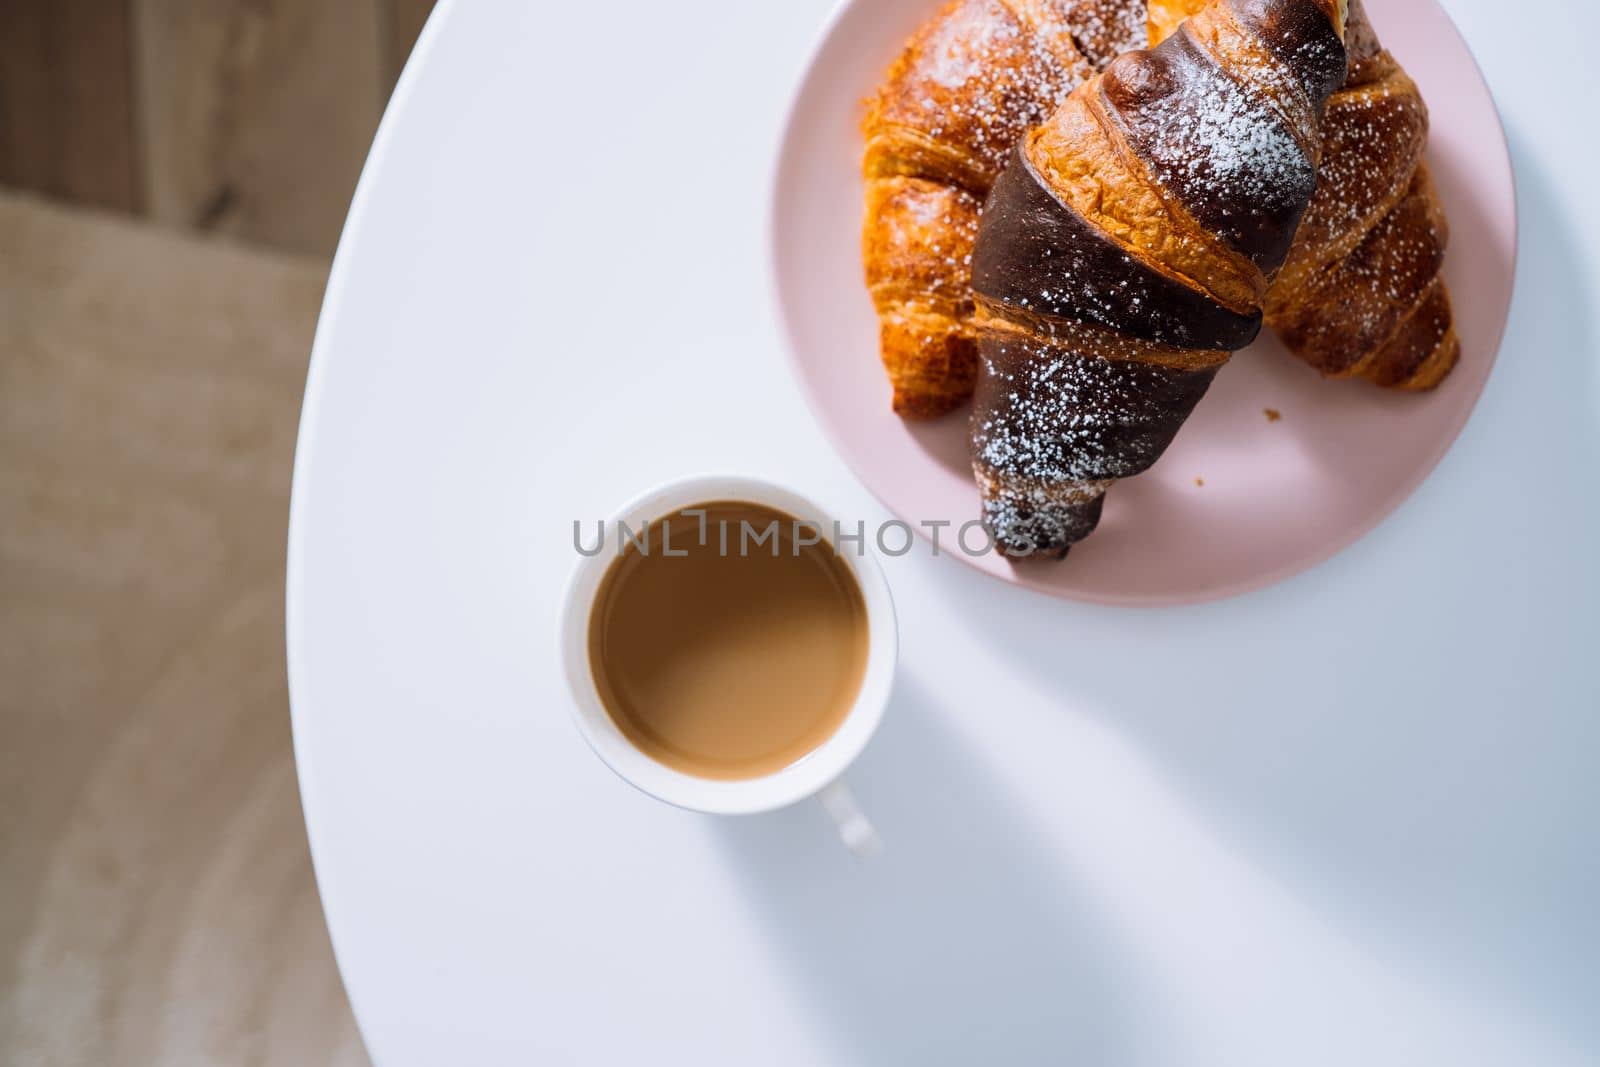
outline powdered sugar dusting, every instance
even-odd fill
[[[1072,544],[1085,538],[1092,532],[1099,519],[1099,504],[1110,483],[1090,483],[1068,487],[1021,486],[1011,483],[985,483],[980,479],[983,492],[982,518],[1003,553],[1011,557],[1059,556]]]
[[[1136,116],[1131,116],[1145,136],[1150,165],[1160,183],[1184,187],[1214,207],[1221,219],[1218,232],[1238,242],[1263,218],[1305,205],[1314,191],[1316,179],[1313,165],[1283,119],[1229,77],[1177,79],[1167,93],[1144,98]]]
[[[1183,418],[1209,382],[1211,371],[1180,371],[1151,364],[1081,355],[1070,348],[1022,338],[995,346],[1003,355],[997,360],[987,347],[982,362],[990,401],[975,420],[973,431],[976,462],[1009,477],[1052,486],[1125,478],[1147,469],[1167,447]]]
[[[1005,164],[1011,148],[1026,131],[1044,121],[1076,85],[1126,49],[1144,44],[1144,0],[1051,0],[1038,4],[989,0],[965,0],[943,10],[912,42],[899,75],[882,88],[881,118],[916,129],[938,142],[959,149],[973,164],[962,181],[981,195]]]
[[[1374,224],[1375,213],[1414,172],[1426,139],[1427,111],[1408,79],[1381,81],[1336,94],[1330,101],[1322,128],[1324,149],[1318,172],[1318,187],[1305,216],[1291,261],[1299,260],[1309,254],[1348,249],[1347,237]]]
[[[1145,0],[1072,0],[1067,16],[1077,46],[1096,69],[1101,69],[1122,53],[1147,46],[1148,40],[1148,6]]]
[[[933,139],[952,141],[970,152],[990,177],[999,172],[1012,145],[1028,128],[1042,122],[1078,80],[1046,42],[996,0],[972,0],[952,10],[932,24],[921,42],[911,76],[925,85],[926,93],[915,101],[919,124]]]

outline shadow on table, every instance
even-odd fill
[[[1213,833],[1251,867],[1289,889],[1302,918],[1349,947],[1358,971],[1385,978],[1402,973],[1461,1035],[1512,1033],[1600,1056],[1600,1018],[1593,1006],[1600,975],[1600,779],[1593,767],[1600,743],[1600,412],[1599,342],[1584,286],[1585,270],[1558,195],[1534,159],[1514,141],[1521,226],[1517,292],[1502,353],[1473,421],[1440,470],[1493,462],[1496,473],[1468,508],[1442,507],[1425,484],[1392,522],[1315,571],[1319,581],[1294,580],[1238,600],[1173,611],[1120,611],[1050,603],[1048,627],[1040,625],[1040,601],[1005,607],[1016,594],[952,565],[937,588],[959,616],[986,620],[970,632],[1040,692],[1059,693],[1063,707],[1091,709],[1105,727],[1144,755]],[[1209,698],[1201,715],[1172,699],[1174,677]],[[1078,640],[1118,657],[1089,669],[1071,654]],[[1326,619],[1359,620],[1360,632],[1325,636]]]
[[[886,842],[884,853],[864,862],[854,860],[835,839],[818,804],[806,804],[765,816],[717,821],[713,830],[800,986],[843,1055],[865,1065],[1013,1064],[1078,1061],[1098,1064],[1125,1063],[1138,1028],[1112,997],[1126,988],[1099,933],[1092,908],[1057,869],[1012,806],[997,775],[974,761],[942,720],[943,711],[914,680],[903,679],[880,733],[849,776],[853,788]]]

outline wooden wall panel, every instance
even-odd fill
[[[434,5],[434,0],[380,0],[387,89],[392,89]]]
[[[271,246],[321,254],[331,254],[387,93],[377,0],[131,0],[135,86],[147,214],[160,222],[227,234]]]
[[[0,0],[0,184],[32,189],[63,200],[122,211],[137,210],[141,200],[131,93],[128,0]]]

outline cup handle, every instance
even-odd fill
[[[818,793],[818,799],[832,820],[843,844],[859,859],[868,859],[882,850],[882,842],[872,824],[861,810],[853,793],[842,780],[837,780]]]

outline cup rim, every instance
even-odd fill
[[[650,796],[685,809],[716,814],[752,814],[783,807],[810,797],[836,780],[865,749],[887,709],[898,657],[898,627],[888,583],[866,537],[857,552],[840,552],[863,594],[868,624],[868,659],[855,700],[842,723],[826,741],[792,764],[769,774],[747,779],[721,780],[703,778],[671,768],[638,749],[619,729],[602,703],[590,665],[588,631],[594,598],[616,555],[604,550],[604,537],[601,551],[581,557],[566,586],[560,622],[561,652],[571,698],[569,712],[588,746],[617,776]],[[714,474],[687,477],[663,483],[639,494],[607,519],[602,531],[609,533],[620,520],[634,529],[675,510],[717,500],[745,500],[775,508],[817,526],[825,541],[836,546],[834,535],[838,513],[775,481],[742,475]]]

